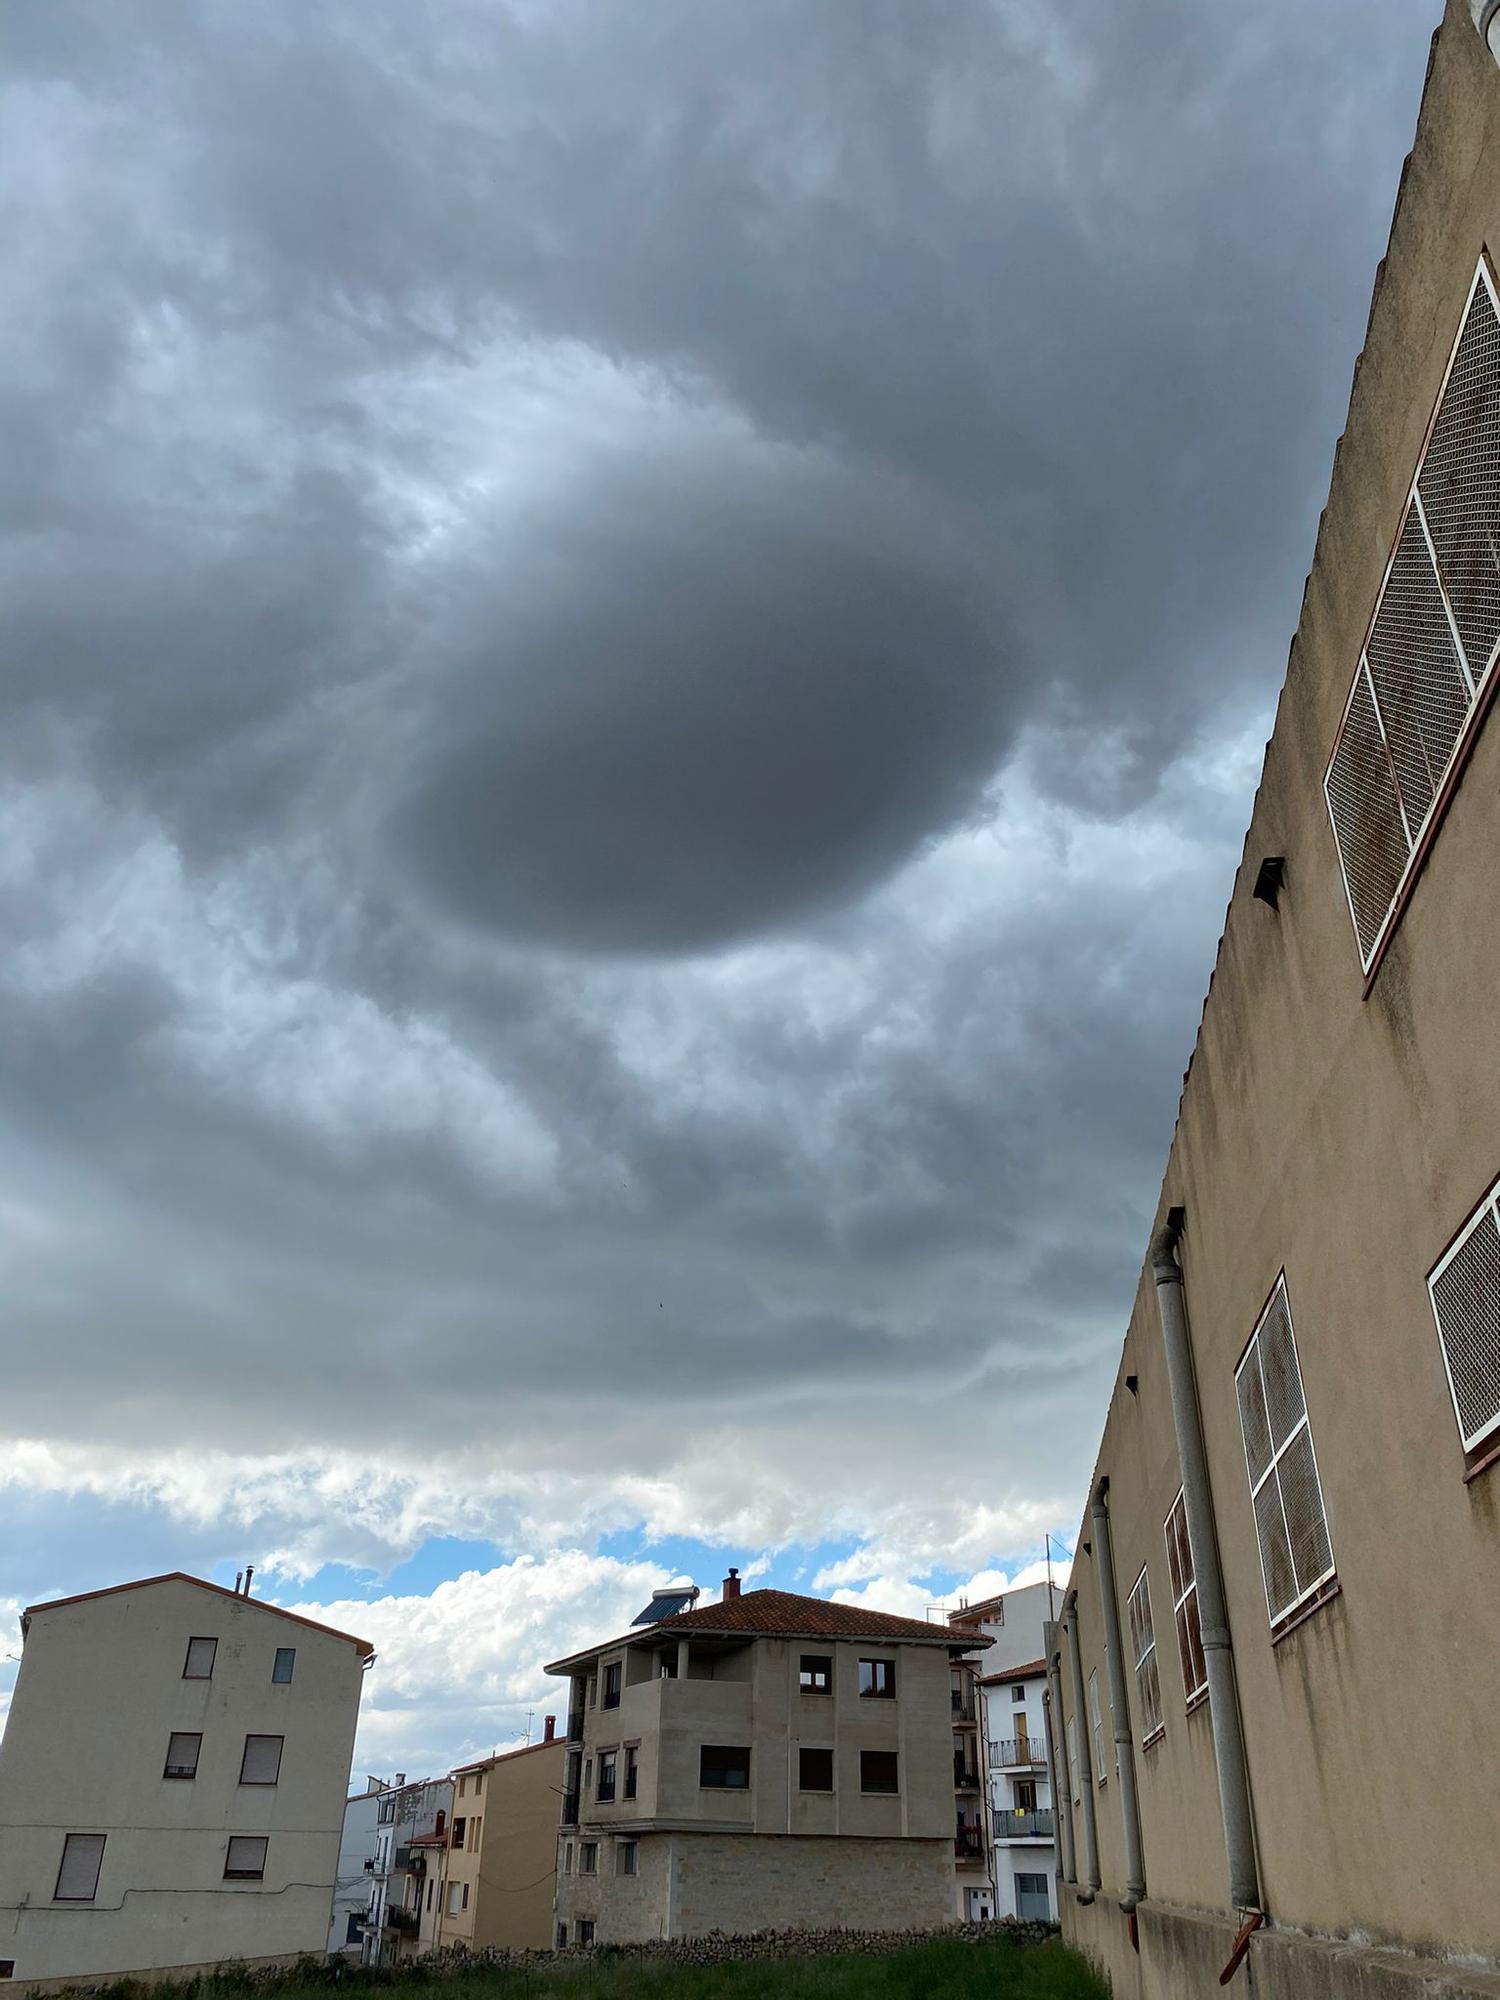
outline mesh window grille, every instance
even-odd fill
[[[1399,892],[1491,666],[1500,627],[1500,316],[1486,267],[1480,262],[1439,403],[1431,439],[1418,471],[1324,783],[1363,969],[1369,970],[1391,922]]]
[[[1196,1579],[1187,1524],[1184,1496],[1180,1489],[1164,1526],[1185,1702],[1189,1707],[1207,1691],[1206,1665],[1202,1645]]]
[[[1131,1648],[1134,1661],[1143,1741],[1148,1743],[1164,1730],[1148,1576],[1144,1568],[1130,1595],[1128,1609]]]
[[[1274,1627],[1333,1579],[1334,1563],[1304,1397],[1284,1273],[1279,1279],[1237,1371],[1236,1387],[1269,1616]]]
[[[1428,1278],[1429,1293],[1464,1449],[1471,1450],[1500,1430],[1500,1186],[1496,1184]]]

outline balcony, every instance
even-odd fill
[[[384,1921],[385,1928],[407,1936],[417,1936],[420,1928],[420,1914],[416,1911],[403,1908],[395,1908],[386,1910]]]
[[[997,1812],[993,1819],[993,1835],[997,1844],[1020,1840],[1052,1840],[1055,1836],[1055,1812],[1050,1809]]]
[[[956,1835],[954,1845],[956,1862],[962,1864],[982,1863],[984,1859],[984,1845],[982,1833],[977,1829],[962,1829]]]
[[[952,1723],[954,1727],[974,1726],[977,1720],[976,1706],[972,1691],[953,1688],[951,1694]]]
[[[585,1711],[582,1707],[570,1710],[568,1717],[566,1740],[570,1743],[582,1743],[584,1735]]]
[[[424,1850],[405,1845],[395,1848],[392,1864],[392,1872],[398,1873],[424,1874],[426,1867],[426,1856]]]
[[[561,1824],[566,1827],[578,1825],[581,1796],[581,1790],[575,1789],[564,1794],[562,1803]]]
[[[1045,1741],[1021,1738],[997,1740],[991,1743],[989,1750],[989,1762],[991,1769],[1042,1769],[1047,1767],[1047,1754]]]
[[[960,1754],[954,1758],[954,1784],[956,1790],[978,1790],[980,1786],[980,1775],[977,1769],[968,1767]]]

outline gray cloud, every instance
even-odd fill
[[[218,1446],[316,1451],[393,1422],[418,1456],[463,1430],[559,1481],[609,1455],[623,1479],[687,1466],[706,1523],[740,1518],[753,1466],[788,1493],[813,1452],[829,1509],[859,1508],[874,1435],[930,1473],[957,1423],[977,1423],[1008,1488],[1053,1495],[1084,1469],[1096,1393],[1126,1305],[1254,771],[1245,743],[1275,690],[1421,72],[1425,25],[1397,0],[1227,16],[1164,0],[1064,20],[1030,4],[677,6],[95,4],[21,0],[6,10],[0,213],[10,244],[0,329],[0,583],[6,598],[0,977],[0,1212],[16,1428],[141,1446],[166,1422]],[[730,1402],[744,1426],[721,1490],[686,1442]],[[1167,895],[1182,921],[1170,952],[1145,951],[1148,905]]]

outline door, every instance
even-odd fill
[[[969,1889],[966,1893],[966,1916],[969,1921],[985,1921],[993,1919],[994,1913],[993,1899],[991,1890],[987,1887],[980,1889]]]
[[[1046,1873],[1031,1873],[1017,1872],[1014,1877],[1016,1897],[1016,1911],[1018,1918],[1050,1921],[1052,1916]]]

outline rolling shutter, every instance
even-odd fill
[[[71,1832],[65,1837],[54,1897],[58,1901],[91,1902],[95,1897],[105,1844],[105,1835]]]
[[[240,1784],[273,1786],[278,1782],[283,1743],[283,1738],[278,1735],[253,1735],[246,1736],[240,1778]]]

